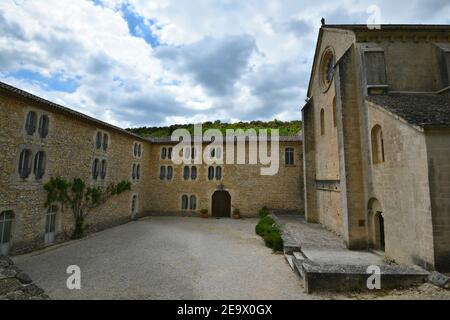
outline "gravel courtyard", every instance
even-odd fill
[[[310,299],[314,298],[303,293],[300,281],[290,269],[283,256],[272,253],[254,231],[257,220],[253,219],[242,220],[157,217],[134,222],[93,235],[83,240],[29,255],[14,258],[17,265],[30,275],[37,285],[43,288],[52,299],[253,299]],[[67,277],[66,270],[69,265],[78,265],[81,269],[81,290],[69,291],[66,286]]]

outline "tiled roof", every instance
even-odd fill
[[[178,142],[176,141],[172,141],[170,136],[167,136],[163,137],[147,137],[146,139],[151,142],[157,144],[174,144]],[[280,136],[279,139],[280,142],[302,142],[303,140],[301,135],[296,135],[294,136]],[[205,137],[204,137],[202,142],[207,143],[212,142],[212,140]],[[267,141],[271,141],[271,137],[269,136]],[[247,136],[246,141],[248,141],[249,140]]]
[[[98,126],[107,128],[118,132],[132,137],[138,140],[145,140],[140,136],[132,133],[126,130],[94,118],[66,107],[60,105],[37,96],[2,82],[0,82],[0,92],[5,92],[8,94],[25,99],[32,102],[40,104],[52,111],[64,114],[68,116],[84,120]]]
[[[389,94],[391,95],[370,96],[366,98],[367,101],[377,105],[402,118],[410,124],[422,127],[435,127],[450,128],[450,98],[448,95],[426,94]]]

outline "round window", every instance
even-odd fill
[[[330,87],[333,80],[334,74],[334,67],[335,61],[334,52],[332,48],[330,47],[325,50],[322,56],[322,58],[320,68],[320,85],[323,91],[324,92],[328,91]]]

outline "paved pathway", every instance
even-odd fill
[[[278,221],[283,224],[286,230],[290,235],[301,247],[302,252],[311,260],[317,263],[325,264],[362,265],[376,265],[381,266],[386,264],[381,256],[375,254],[367,251],[352,251],[348,250],[342,238],[335,234],[327,230],[319,224],[314,224],[306,223],[304,217],[296,216],[277,216]]]
[[[13,258],[18,266],[30,274],[36,284],[42,287],[51,298],[56,299],[310,299],[314,297],[303,294],[301,282],[291,270],[282,255],[272,254],[271,250],[264,247],[263,242],[253,231],[257,221],[253,219],[239,221],[227,219],[219,220],[211,219],[159,217],[142,220],[101,232],[83,240],[71,243],[65,246],[29,255]],[[82,291],[69,291],[66,287],[66,268],[70,265],[79,265],[82,271]]]

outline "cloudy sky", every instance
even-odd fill
[[[272,119],[291,120],[300,118],[299,108],[303,105],[321,16],[326,18],[328,23],[366,23],[370,15],[367,8],[376,4],[381,10],[381,23],[427,23],[450,24],[450,0],[355,1],[269,0],[0,0],[0,80],[95,117],[123,127],[163,125],[218,120],[227,121],[268,120]]]

